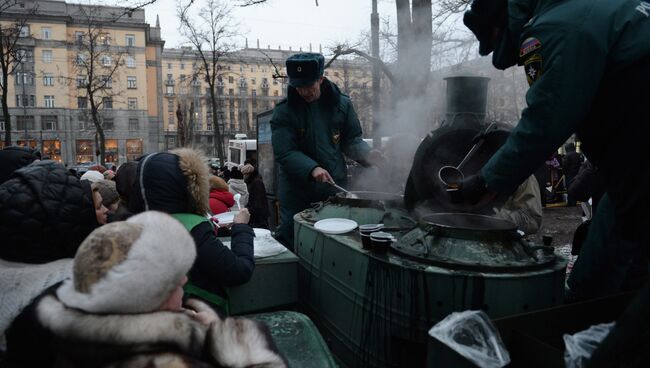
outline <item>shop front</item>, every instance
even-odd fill
[[[141,138],[136,139],[127,139],[126,141],[127,161],[134,161],[143,155],[143,142]]]
[[[55,161],[62,162],[61,153],[61,141],[57,139],[53,140],[42,140],[42,151],[43,157],[49,156],[50,159]]]
[[[76,139],[76,162],[79,163],[94,162],[94,141],[87,139]]]

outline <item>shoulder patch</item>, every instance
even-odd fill
[[[532,55],[525,60],[524,64],[524,68],[529,86],[533,84],[537,80],[539,79],[543,72],[543,60],[540,54],[536,53],[537,54]]]
[[[521,44],[519,56],[522,58],[531,53],[541,48],[542,44],[541,43],[538,39],[533,37],[529,37]]]

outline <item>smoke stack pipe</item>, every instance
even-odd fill
[[[454,76],[445,78],[447,85],[446,111],[445,118],[445,125],[457,128],[479,128],[484,122],[486,116],[487,104],[487,91],[490,78],[470,76]]]

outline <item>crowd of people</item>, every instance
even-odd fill
[[[6,351],[5,362],[10,366],[65,366],[78,367],[123,364],[136,367],[165,366],[171,361],[193,366],[243,367],[261,365],[273,367],[285,366],[284,358],[278,353],[265,326],[251,320],[228,317],[228,287],[247,283],[254,270],[253,244],[254,232],[249,222],[254,212],[256,224],[265,224],[265,210],[257,204],[248,209],[258,198],[260,186],[252,163],[229,170],[227,180],[211,174],[205,157],[198,151],[186,148],[148,154],[136,161],[123,164],[115,172],[98,167],[92,168],[79,177],[57,161],[39,159],[35,152],[27,148],[10,147],[0,151],[0,236],[3,240],[0,252],[3,303],[0,309],[0,351]],[[211,215],[235,210],[233,224],[214,225]],[[231,238],[230,248],[226,247],[216,234],[225,229]],[[234,205],[233,196],[241,193],[240,209]]]

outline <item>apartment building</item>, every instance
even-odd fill
[[[90,112],[90,103],[83,83],[88,80],[90,58],[95,55],[93,74],[98,78],[103,78],[105,85],[96,92],[95,103],[99,104],[99,114],[105,132],[106,162],[120,163],[132,160],[146,152],[159,150],[161,141],[162,98],[158,92],[162,89],[160,70],[160,61],[164,44],[160,37],[160,26],[152,27],[146,23],[143,9],[126,14],[123,8],[71,4],[60,1],[22,1],[2,14],[0,22],[6,26],[17,19],[26,19],[18,44],[23,57],[14,74],[8,80],[8,102],[12,123],[12,143],[36,148],[53,159],[68,164],[96,161],[98,148],[95,128]],[[91,41],[101,50],[92,55],[88,50]],[[0,121],[0,129],[4,137],[5,123]]]

